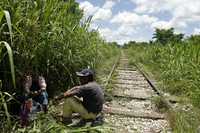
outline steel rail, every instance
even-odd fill
[[[161,93],[155,84],[154,84],[152,80],[148,77],[147,72],[146,72],[140,68],[138,64],[136,63],[134,63],[134,65],[137,69],[144,77],[145,79],[154,91],[154,92],[163,99],[161,100],[165,100],[163,101],[168,105],[166,106],[170,109],[172,109],[172,106],[170,102],[164,98],[163,93],[162,95],[162,91]]]

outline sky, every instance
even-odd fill
[[[84,19],[92,15],[93,16],[91,24],[89,29],[94,29],[99,31],[102,37],[109,42],[113,42],[114,41],[120,43],[118,44],[123,44],[133,40],[140,42],[143,41],[147,41],[151,40],[156,27],[157,28],[162,28],[166,29],[174,27],[176,33],[183,33],[187,36],[194,34],[200,34],[200,0],[76,0],[79,4],[80,8],[84,11]]]

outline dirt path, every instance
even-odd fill
[[[112,80],[113,87],[114,85],[113,94],[114,98],[111,102],[107,102],[106,104],[110,109],[106,115],[105,113],[105,121],[109,126],[113,127],[113,132],[116,133],[166,133],[171,132],[169,126],[168,122],[165,119],[165,118],[164,114],[159,113],[154,110],[156,110],[154,105],[151,101],[151,98],[156,95],[156,94],[150,86],[143,76],[136,68],[131,67],[130,68],[128,64],[128,60],[123,54],[118,65],[118,66],[115,71],[115,75],[117,75],[113,81]]]

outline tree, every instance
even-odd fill
[[[133,46],[137,44],[137,42],[135,41],[129,41],[129,42],[124,44],[123,48],[130,48],[128,47]]]
[[[186,39],[186,41],[191,42],[194,44],[198,45],[200,42],[200,34],[198,35],[192,35]]]
[[[164,29],[160,29],[156,28],[155,33],[153,35],[153,39],[156,39],[156,42],[160,43],[164,45],[168,43],[176,43],[181,42],[182,38],[183,40],[184,34],[175,34],[174,32],[174,28]]]

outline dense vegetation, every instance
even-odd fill
[[[44,116],[40,116],[26,129],[20,129],[18,123],[14,115],[10,115],[14,106],[18,102],[16,99],[21,93],[24,74],[30,73],[37,75],[43,75],[46,79],[48,85],[47,92],[52,96],[61,91],[65,90],[78,83],[75,73],[83,68],[89,67],[95,70],[99,81],[104,83],[111,68],[113,63],[117,58],[119,54],[119,50],[115,43],[108,43],[103,40],[97,31],[89,29],[90,22],[93,17],[83,18],[83,12],[79,9],[79,5],[73,0],[1,0],[0,3],[0,127],[3,132],[15,131],[24,132],[60,132],[67,129],[66,127],[56,122],[51,114],[55,109],[54,105],[50,107],[50,113]],[[185,38],[183,34],[175,34],[173,28],[165,30],[163,29],[156,29],[153,37],[154,41],[138,43],[133,40],[124,46],[130,58],[130,63],[140,63],[144,65],[145,69],[153,73],[154,77],[158,80],[163,91],[168,92],[181,98],[181,104],[186,105],[190,104],[194,105],[184,110],[179,110],[171,115],[171,122],[172,126],[176,132],[195,132],[200,122],[199,118],[200,102],[200,68],[200,35],[195,35]],[[98,131],[103,130],[103,126],[101,129],[96,128],[92,128],[91,131]],[[87,129],[77,129],[79,131],[87,131]]]
[[[200,35],[193,35],[184,39],[183,38],[183,34],[174,34],[173,28],[165,30],[166,29],[156,29],[154,36],[155,40],[148,43],[141,43],[131,42],[125,45],[126,49],[128,46],[128,52],[131,59],[130,63],[134,64],[135,63],[139,63],[144,65],[145,69],[153,73],[154,77],[160,82],[160,87],[163,91],[168,92],[172,95],[178,96],[179,98],[184,99],[182,104],[188,104],[192,103],[194,108],[191,110],[185,112],[177,111],[177,115],[173,123],[173,127],[176,128],[177,132],[196,132],[197,126],[200,122],[198,118],[199,111],[200,107],[200,73],[200,47],[199,43],[200,39]]]
[[[116,45],[106,43],[99,35],[98,31],[88,29],[91,18],[83,18],[83,12],[79,9],[79,5],[73,0],[64,1],[60,0],[14,0],[16,1],[8,0],[0,0],[0,44],[5,44],[6,48],[1,45],[0,50],[0,84],[1,82],[0,95],[0,127],[3,131],[14,130],[17,126],[10,128],[12,123],[10,119],[16,120],[12,117],[10,118],[9,112],[14,102],[16,105],[16,100],[13,100],[16,96],[21,94],[23,80],[23,76],[28,73],[31,73],[35,75],[43,75],[46,79],[48,86],[47,90],[51,97],[57,92],[65,90],[78,83],[75,72],[87,67],[89,67],[97,71],[103,71],[101,67],[103,63],[118,54],[118,50]],[[11,47],[10,53],[13,54],[14,65],[9,63],[9,58],[7,50],[5,49]],[[12,56],[10,60],[12,64]],[[10,71],[10,64],[12,67]],[[16,86],[14,85],[16,80]],[[11,72],[13,76],[12,79]]]

